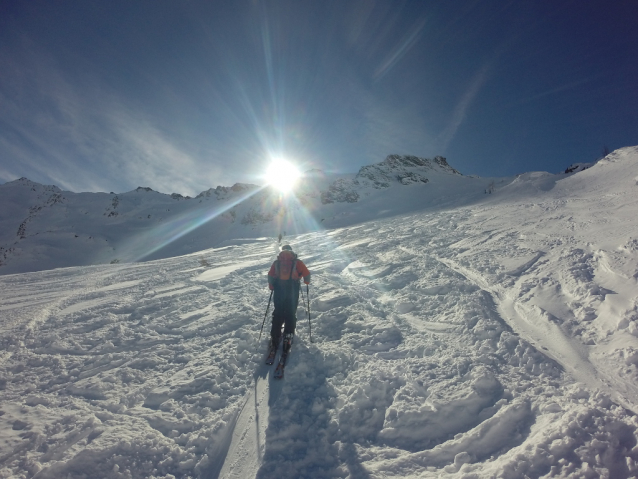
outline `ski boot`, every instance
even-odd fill
[[[292,342],[294,334],[293,333],[289,333],[284,336],[283,349],[283,353],[287,355],[290,351],[292,346]]]

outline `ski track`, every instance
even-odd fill
[[[594,257],[572,255],[569,259],[545,248],[556,239],[532,239],[533,223],[524,242],[512,239],[521,232],[483,225],[493,221],[469,209],[425,215],[413,215],[294,238],[295,249],[314,272],[310,295],[314,344],[310,342],[307,315],[300,301],[297,334],[283,381],[273,380],[274,367],[263,366],[269,328],[256,344],[268,297],[265,274],[275,256],[276,244],[248,244],[153,262],[52,271],[0,277],[4,312],[0,420],[0,477],[158,477],[248,478],[301,477],[502,477],[599,477],[602,469],[621,479],[638,471],[637,422],[633,414],[611,401],[602,363],[590,362],[583,345],[563,332],[572,317],[587,313],[585,306],[576,306],[561,326],[553,322],[559,317],[528,301],[529,280],[548,285],[551,279],[542,271],[549,260],[572,261],[572,283],[566,280],[561,295],[590,284],[594,274],[578,273]],[[625,407],[635,411],[636,395],[613,396]],[[497,262],[506,248],[511,258],[521,258],[517,268]],[[609,261],[600,274],[613,280]],[[218,266],[199,266],[201,257]]]
[[[449,260],[438,258],[434,258],[453,270],[460,274],[491,295],[497,306],[501,316],[516,333],[532,344],[540,351],[552,358],[571,374],[576,379],[592,388],[607,389],[596,373],[595,369],[589,362],[586,355],[582,350],[582,346],[568,338],[559,327],[552,323],[547,317],[543,317],[542,311],[532,311],[511,298],[497,285],[489,286],[486,280],[479,275]]]

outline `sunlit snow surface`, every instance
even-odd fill
[[[638,151],[622,149],[591,168],[556,182],[543,175],[525,174],[478,205],[435,212],[417,213],[288,238],[314,275],[310,293],[313,344],[310,340],[307,315],[300,305],[297,336],[283,382],[272,379],[273,368],[263,364],[267,333],[256,344],[268,299],[265,274],[276,253],[276,241],[269,239],[146,263],[71,268],[0,277],[0,324],[2,341],[0,379],[0,477],[74,478],[221,477],[227,478],[558,477],[635,477],[638,473]]]

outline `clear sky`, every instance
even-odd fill
[[[271,156],[286,157],[305,167],[344,173],[381,161],[390,153],[448,157],[449,163],[466,175],[501,176],[536,170],[559,172],[574,162],[594,160],[606,145],[609,149],[638,144],[638,2],[634,0],[398,1],[127,0],[27,1],[0,0],[0,183],[22,177],[74,191],[128,191],[138,186],[192,195],[211,187],[239,182],[259,183]]]

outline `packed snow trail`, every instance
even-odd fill
[[[265,441],[269,410],[268,401],[268,382],[266,378],[256,375],[254,385],[254,389],[248,396],[234,429],[228,453],[223,459],[224,463],[218,477],[242,479],[256,476],[264,454]]]
[[[313,273],[310,295],[314,344],[310,343],[304,309],[300,307],[297,334],[284,381],[273,380],[274,368],[263,364],[268,338],[257,341],[268,298],[266,272],[275,256],[275,242],[271,238],[154,262],[63,269],[0,277],[2,352],[0,359],[0,477],[32,478],[308,477],[377,478],[404,477],[635,477],[638,472],[638,420],[631,410],[637,406],[638,333],[636,324],[638,243],[625,235],[637,222],[631,195],[607,195],[601,207],[600,192],[574,199],[558,188],[554,195],[531,200],[401,216],[292,238],[291,244]],[[542,335],[526,340],[526,330],[502,298],[509,298],[525,311],[540,311],[535,329],[550,321],[579,353],[561,356],[554,339]],[[606,380],[626,408],[577,373],[589,368]]]

